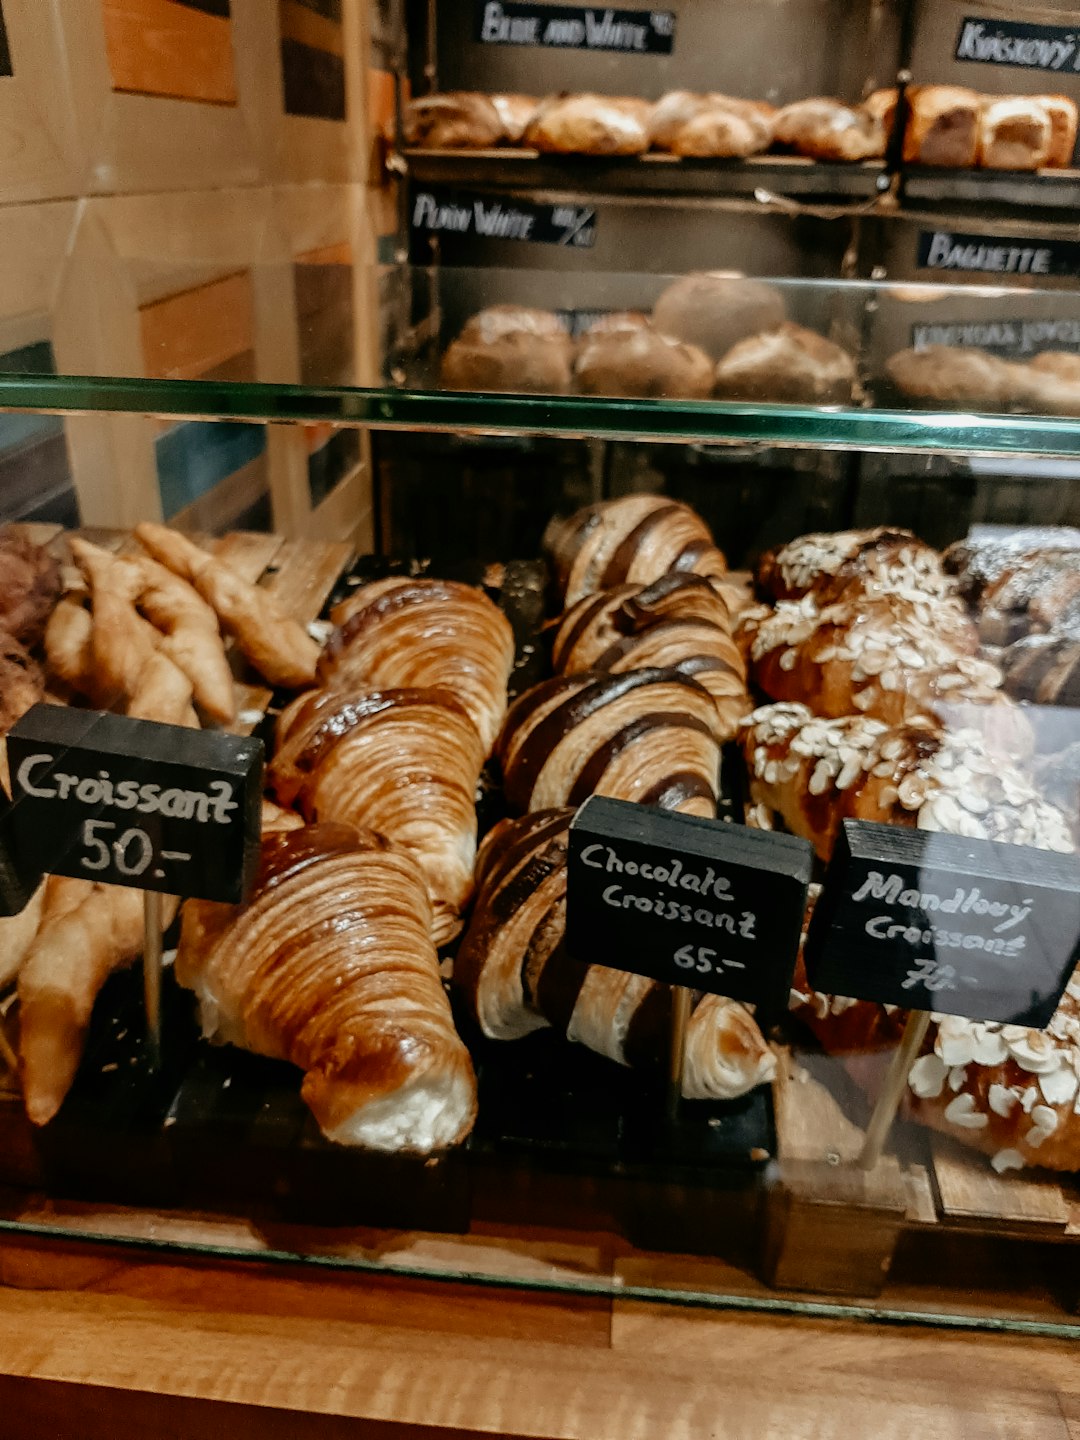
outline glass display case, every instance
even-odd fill
[[[1072,161],[1011,170],[927,164],[903,149],[922,91],[953,80],[929,6],[866,4],[843,56],[822,37],[835,5],[786,0],[796,26],[772,66],[709,80],[778,108],[833,89],[854,109],[902,74],[879,154],[844,163],[803,154],[579,156],[513,144],[425,146],[409,130],[411,97],[453,90],[597,88],[648,100],[697,84],[705,4],[673,2],[656,60],[517,47],[438,23],[443,6],[284,5],[273,58],[241,1],[197,11],[214,93],[191,96],[110,25],[83,38],[102,70],[79,102],[107,119],[56,140],[58,178],[43,192],[2,174],[0,315],[0,699],[9,797],[0,818],[0,1234],[109,1243],[154,1252],[743,1310],[1078,1336],[1080,838],[1080,293],[1060,196],[1077,183]],[[5,0],[16,69],[49,62],[31,15]],[[988,97],[1021,80],[1036,102],[1047,77],[976,62]],[[116,118],[161,104],[158,149]],[[723,0],[727,24],[765,25],[760,8]],[[176,150],[189,164],[156,189],[154,163]],[[509,239],[515,214],[547,240]]]

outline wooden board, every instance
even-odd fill
[[[934,1172],[943,1219],[968,1223],[976,1222],[991,1228],[996,1234],[1013,1233],[1035,1240],[1044,1232],[1049,1236],[1061,1238],[1069,1221],[1070,1212],[1059,1183],[1051,1176],[1027,1170],[1000,1176],[992,1170],[986,1157],[963,1147],[946,1136],[933,1134],[930,1141]]]

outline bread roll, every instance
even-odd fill
[[[31,648],[41,640],[49,617],[60,596],[61,584],[59,563],[45,549],[35,544],[17,526],[0,525],[0,630]]]
[[[815,97],[793,103],[779,110],[774,120],[773,131],[775,140],[801,154],[820,161],[851,162],[880,158],[884,155],[887,133],[881,118],[866,109],[850,107],[832,98]]]
[[[488,96],[498,115],[502,126],[502,140],[511,145],[517,145],[521,143],[526,129],[536,112],[539,103],[536,97],[512,93],[498,93]]]
[[[980,116],[978,163],[984,168],[1014,170],[1035,170],[1047,164],[1052,153],[1053,129],[1049,113],[1036,97],[1004,97],[985,102]]]
[[[204,1034],[289,1063],[305,1071],[302,1094],[324,1134],[332,1141],[383,1151],[429,1154],[462,1142],[476,1115],[476,1085],[468,1053],[456,1034],[429,934],[431,917],[421,875],[410,858],[376,833],[328,824],[273,834],[264,839],[259,874],[250,899],[241,908],[195,900],[185,905],[176,968],[178,982],[198,995]]]
[[[984,351],[973,348],[932,345],[920,350],[907,349],[890,356],[885,365],[886,374],[902,393],[915,399],[980,410],[1002,410],[1019,403],[1027,392],[1028,382],[1022,366],[1002,360]]]
[[[722,398],[802,404],[838,404],[852,401],[857,381],[855,362],[845,350],[815,332],[786,321],[778,329],[741,340],[723,357],[716,369],[716,394]]]
[[[579,389],[585,394],[650,398],[703,399],[711,396],[713,385],[713,368],[711,360],[702,350],[662,334],[647,325],[589,333],[581,344],[575,364],[575,377]]]
[[[786,320],[782,294],[772,286],[733,273],[707,272],[691,274],[675,281],[662,292],[653,309],[653,322],[656,329],[703,350],[718,361],[739,341],[749,336],[776,329]]]
[[[745,157],[766,150],[772,139],[771,106],[717,94],[696,94],[686,91],[677,91],[665,96],[653,109],[650,127],[650,136],[653,147],[681,156],[707,158],[734,158]]]
[[[543,152],[605,156],[638,155],[648,149],[651,106],[645,101],[628,97],[611,97],[586,93],[567,96],[551,96],[542,101],[524,133],[525,142]]]
[[[22,644],[11,636],[0,630],[0,737],[4,736],[27,711],[44,699],[45,690],[44,679],[40,667]]]
[[[408,146],[436,149],[486,149],[496,145],[507,136],[505,120],[493,97],[475,92],[456,91],[422,97],[407,104],[402,111],[403,136]]]
[[[909,108],[909,116],[904,138],[903,157],[907,163],[950,168],[971,168],[976,164],[979,144],[979,127],[982,99],[976,92],[962,87],[940,85],[912,86],[906,92]]]
[[[566,520],[554,519],[548,526],[543,543],[567,607],[585,595],[625,583],[650,583],[672,571],[724,578],[727,564],[704,522],[688,505],[661,496],[636,494],[582,508]]]
[[[500,305],[487,308],[469,319],[458,338],[444,351],[439,380],[445,388],[475,391],[562,394],[571,388],[574,344],[566,328],[552,312],[515,305]]]

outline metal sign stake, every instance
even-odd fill
[[[894,1054],[865,1134],[864,1143],[857,1162],[860,1168],[870,1171],[877,1164],[901,1102],[911,1067],[921,1048],[930,1023],[930,1012],[914,1010],[909,1016],[898,1047]]]
[[[680,986],[672,986],[672,999],[667,1107],[668,1120],[673,1122],[677,1119],[681,1100],[687,1032],[692,1006],[692,993],[690,989]]]
[[[144,922],[143,981],[147,1034],[147,1052],[150,1068],[155,1071],[161,1066],[161,980],[163,964],[163,897],[159,892],[144,891]]]

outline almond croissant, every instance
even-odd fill
[[[337,627],[319,662],[321,682],[336,689],[356,688],[436,687],[455,694],[472,719],[489,754],[506,709],[506,690],[514,658],[514,635],[505,616],[480,589],[464,584],[430,579],[392,578],[364,585],[333,610],[331,618]]]
[[[176,969],[178,981],[198,994],[204,1031],[210,1037],[293,1063],[305,1071],[302,1092],[324,1134],[331,1140],[379,1150],[427,1154],[460,1143],[470,1131],[476,1112],[476,1086],[468,1053],[456,1033],[430,938],[431,916],[422,875],[409,857],[379,835],[338,825],[317,825],[265,837],[260,872],[250,900],[242,908],[192,900],[185,905]]]
[[[460,914],[471,893],[477,829],[475,797],[484,758],[480,738],[462,705],[446,690],[399,689],[346,695],[322,689],[297,698],[282,714],[278,728],[278,750],[270,768],[270,783],[279,801],[288,808],[295,805],[310,822],[331,821],[372,828],[412,852],[428,883],[434,911],[436,944],[446,943],[460,928]]]

